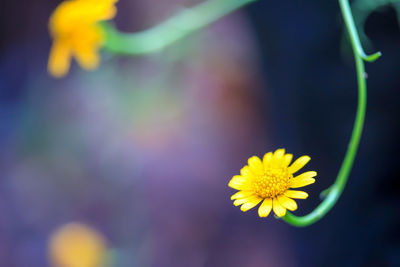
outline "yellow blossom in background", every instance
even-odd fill
[[[101,21],[112,19],[116,13],[115,3],[119,0],[68,0],[61,3],[54,11],[49,20],[49,27],[50,33],[53,39],[53,44],[50,53],[48,64],[48,69],[51,74],[56,77],[62,77],[68,72],[70,65],[71,57],[75,57],[82,68],[89,70],[95,69],[99,63],[99,50],[104,41],[104,34],[101,28],[97,23]]]
[[[316,182],[314,178],[317,174],[315,171],[311,171],[303,173],[294,177],[294,174],[307,164],[310,160],[310,156],[302,156],[289,166],[292,160],[292,154],[285,154],[285,149],[277,149],[274,153],[270,152],[265,154],[262,160],[255,156],[250,158],[247,165],[241,169],[241,174],[233,177],[229,182],[229,186],[240,191],[235,194],[231,197],[235,206],[242,205],[240,209],[244,212],[256,206],[262,202],[258,210],[259,217],[267,217],[272,209],[277,216],[282,217],[286,214],[287,209],[293,211],[297,209],[297,203],[291,198],[300,199],[304,199],[308,197],[307,193],[302,191],[290,190],[288,189],[302,187]]]
[[[53,267],[96,267],[103,266],[107,250],[105,238],[99,233],[93,229],[85,225],[77,223],[70,223],[63,226],[54,232],[50,238],[48,247],[49,253],[49,257]]]

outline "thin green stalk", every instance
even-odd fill
[[[321,194],[325,198],[310,214],[303,216],[296,216],[288,212],[283,219],[288,223],[294,226],[303,227],[313,224],[319,220],[331,210],[338,200],[344,189],[351,171],[358,148],[363,128],[366,109],[367,96],[366,91],[366,78],[364,65],[364,61],[372,61],[377,59],[381,55],[377,53],[370,56],[366,56],[362,49],[349,6],[348,0],[339,0],[342,14],[349,34],[354,55],[357,75],[358,87],[358,104],[355,122],[347,151],[341,167],[337,176],[336,180],[332,186],[331,186]]]
[[[160,51],[185,37],[189,34],[204,27],[239,8],[257,0],[209,0],[190,8],[185,9],[164,22],[148,30],[135,33],[122,33],[117,30],[111,25],[107,23],[101,24],[105,32],[106,38],[105,49],[117,54],[136,55],[152,53]]]
[[[339,2],[341,10],[346,26],[348,32],[350,36],[353,50],[353,52],[357,54],[364,60],[370,62],[372,62],[376,60],[381,56],[381,52],[377,52],[371,55],[367,55],[364,51],[362,47],[358,33],[354,21],[351,10],[350,5],[348,0],[339,0]]]
[[[316,209],[307,215],[299,217],[288,212],[283,219],[288,223],[295,226],[302,227],[310,225],[321,219],[336,203],[343,191],[348,179],[357,151],[360,140],[363,127],[366,108],[366,83],[364,75],[364,64],[362,58],[357,54],[355,54],[356,67],[359,86],[358,89],[358,105],[356,117],[352,134],[347,151],[347,152],[335,182],[329,189],[324,199]]]

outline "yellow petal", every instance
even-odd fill
[[[254,194],[252,191],[240,191],[231,196],[231,200],[245,198],[250,196]]]
[[[301,199],[305,199],[309,196],[308,195],[306,192],[293,190],[288,190],[283,194],[286,196],[292,198]]]
[[[296,188],[305,186],[311,184],[315,182],[315,179],[311,177],[314,177],[318,174],[314,171],[310,171],[301,174],[292,179],[290,188]]]
[[[240,171],[242,177],[247,178],[249,177],[251,173],[248,166],[244,166],[246,167],[243,167]]]
[[[90,26],[83,30],[83,33],[77,37],[75,37],[73,51],[76,58],[81,67],[87,70],[91,70],[95,69],[99,65],[100,59],[98,50],[103,42],[103,33],[101,28],[97,26]]]
[[[76,59],[82,68],[88,70],[93,70],[97,68],[99,64],[100,60],[100,58],[97,49],[93,48],[81,48],[74,53],[76,58]]]
[[[262,200],[263,199],[257,196],[254,196],[252,197],[247,198],[248,201],[241,206],[241,210],[244,212],[245,212],[259,204]]]
[[[251,197],[253,196],[251,196],[249,197],[238,199],[237,199],[233,202],[234,206],[238,206],[243,204],[249,201],[247,200]]]
[[[280,204],[289,210],[293,211],[297,209],[297,205],[295,201],[283,195],[281,195],[277,197]]]
[[[228,185],[230,187],[239,190],[244,190],[247,186],[246,178],[243,177],[239,175],[235,175],[230,181]]]
[[[253,194],[251,195],[250,196],[238,199],[237,198],[234,202],[233,200],[233,205],[238,206],[253,200],[253,199],[257,197],[257,196]]]
[[[70,66],[70,62],[71,54],[70,48],[64,41],[60,40],[55,40],[51,49],[48,64],[48,69],[49,73],[55,77],[63,77],[68,71]]]
[[[92,15],[95,19],[96,21],[103,20],[107,20],[111,19],[116,15],[116,11],[117,11],[114,5],[117,1],[113,0],[110,0],[106,1],[101,1],[103,2],[101,6],[97,3],[100,1],[95,1],[96,3],[96,9],[95,9],[92,11],[93,15]]]
[[[293,155],[291,154],[287,154],[285,155],[284,156],[284,161],[283,159],[284,163],[284,166],[287,167],[290,163],[293,157]]]
[[[260,217],[267,217],[270,213],[272,209],[272,199],[268,198],[263,201],[263,202],[260,206],[258,210],[258,213]]]
[[[275,197],[273,200],[273,210],[275,214],[279,217],[281,217],[285,216],[286,212],[286,210],[279,202]]]
[[[301,169],[303,167],[309,162],[311,158],[308,156],[302,156],[293,163],[288,169],[290,173],[294,173]]]
[[[271,152],[269,152],[265,154],[263,158],[263,163],[265,168],[269,167],[271,164],[273,153]]]
[[[263,173],[264,170],[263,165],[261,159],[256,156],[251,156],[253,157],[249,158],[248,163],[249,166],[251,171],[257,174],[258,173]]]
[[[285,149],[278,149],[274,152],[273,159],[275,163],[280,163],[282,160],[285,153]]]
[[[114,17],[116,13],[116,9],[114,5],[115,1],[110,1],[86,0],[84,1],[65,1],[60,4],[53,13],[50,18],[50,27],[53,32],[67,32],[67,31],[80,26],[85,25],[93,24],[99,21],[104,20],[108,20]]]

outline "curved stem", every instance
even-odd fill
[[[101,24],[105,33],[106,37],[105,49],[117,54],[136,55],[152,53],[160,51],[170,45],[185,37],[189,34],[204,27],[235,10],[257,0],[209,0],[191,8],[185,9],[164,22],[154,27],[144,31],[135,33],[122,33],[115,29],[112,25],[105,23]]]
[[[361,44],[360,40],[354,21],[351,11],[350,5],[348,1],[349,0],[339,0],[340,6],[344,21],[345,21],[346,27],[350,36],[351,41],[354,53],[356,53],[364,60],[370,62],[372,62],[376,60],[382,55],[381,52],[377,52],[371,55],[367,55],[364,51]]]
[[[343,16],[346,22],[347,29],[349,33],[354,55],[357,74],[358,88],[358,104],[355,122],[347,151],[341,167],[337,176],[336,180],[333,185],[323,192],[324,200],[312,212],[307,215],[299,217],[288,212],[283,219],[288,223],[294,226],[302,227],[310,225],[316,222],[329,212],[336,203],[343,191],[347,182],[358,148],[363,128],[366,109],[366,101],[367,97],[366,92],[366,77],[363,59],[369,61],[363,52],[361,46],[356,29],[355,29],[352,15],[347,0],[339,0]]]

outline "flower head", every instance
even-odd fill
[[[98,51],[104,41],[104,35],[102,29],[97,23],[101,21],[112,19],[116,13],[116,9],[114,5],[118,0],[66,0],[58,6],[49,19],[49,29],[53,40],[53,44],[50,53],[48,65],[48,69],[51,74],[56,77],[62,77],[68,72],[70,64],[71,57],[74,56],[82,68],[89,70],[95,69],[99,63],[99,56]]]
[[[241,174],[233,177],[229,182],[229,186],[240,191],[235,194],[231,197],[235,206],[242,205],[240,209],[244,212],[256,206],[261,202],[258,212],[260,217],[267,217],[272,209],[278,217],[283,217],[286,213],[287,209],[293,211],[297,209],[297,203],[291,198],[300,199],[308,198],[308,194],[302,191],[290,190],[290,188],[299,188],[311,184],[315,182],[314,177],[318,174],[314,171],[309,171],[301,174],[294,177],[294,174],[307,164],[310,159],[310,156],[303,156],[298,159],[289,166],[292,160],[292,154],[285,154],[285,149],[277,149],[274,153],[270,152],[265,154],[262,160],[256,156],[250,158],[247,165],[241,169]]]
[[[100,233],[89,227],[83,224],[77,223],[70,223],[60,227],[57,231],[53,233],[49,241],[49,254],[52,266],[59,267],[94,267],[103,266],[107,249],[105,238]]]

